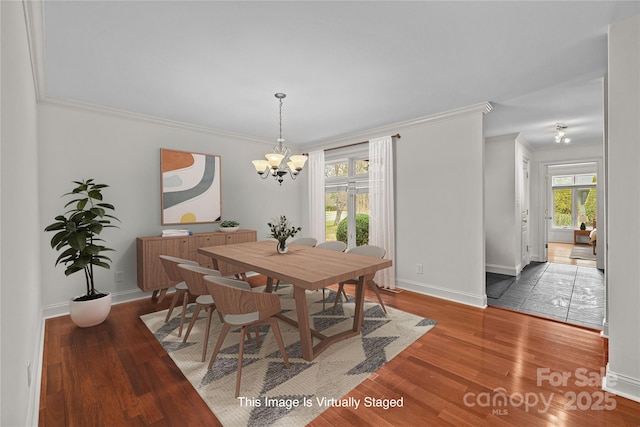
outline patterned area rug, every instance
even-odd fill
[[[142,320],[153,333],[224,426],[301,426],[307,424],[330,406],[339,405],[342,397],[388,361],[432,328],[437,322],[387,307],[387,316],[377,303],[365,302],[364,313],[365,318],[361,335],[332,345],[312,362],[302,360],[298,330],[285,322],[279,322],[291,368],[286,369],[273,335],[268,326],[260,326],[261,347],[257,348],[254,340],[245,344],[245,350],[239,399],[234,398],[240,329],[230,331],[211,370],[206,370],[221,327],[218,317],[214,312],[206,362],[201,362],[202,340],[206,321],[204,315],[196,323],[186,344],[177,336],[179,324],[180,310],[174,310],[174,316],[165,324],[166,310],[141,316]],[[351,329],[354,305],[352,300],[338,306],[335,315],[331,313],[335,291],[326,292],[326,311],[322,307],[322,291],[307,293],[312,327],[326,335]],[[282,313],[295,319],[295,306],[290,285],[281,286],[277,293],[281,296]],[[361,411],[367,402],[360,402]],[[377,399],[385,396],[370,396]]]

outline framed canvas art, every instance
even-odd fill
[[[191,224],[219,222],[221,218],[221,159],[219,155],[213,155],[165,149],[161,149],[161,187],[162,225]]]

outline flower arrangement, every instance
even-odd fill
[[[290,237],[295,236],[300,230],[301,232],[301,227],[297,227],[293,226],[287,218],[283,215],[281,215],[278,220],[273,220],[267,224],[269,226],[271,233],[271,237],[275,238],[279,243],[277,248],[284,250],[286,247],[286,240]]]

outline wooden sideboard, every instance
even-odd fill
[[[174,285],[167,276],[158,255],[168,255],[195,261],[204,267],[213,268],[213,263],[211,259],[197,253],[198,248],[256,241],[258,233],[254,230],[241,230],[230,233],[219,232],[197,233],[191,236],[169,237],[152,236],[146,237],[140,237],[136,238],[137,262],[137,285],[144,292],[153,291],[154,296],[160,291]],[[222,276],[245,273],[239,267],[225,263],[220,263],[219,268]]]

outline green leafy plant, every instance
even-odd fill
[[[62,197],[70,196],[74,198],[65,204],[65,208],[73,205],[73,208],[55,217],[56,221],[45,228],[46,233],[52,231],[57,233],[51,238],[51,247],[57,251],[62,251],[57,258],[55,265],[62,264],[66,265],[65,274],[67,276],[84,270],[87,290],[85,295],[75,300],[89,300],[99,298],[106,294],[95,290],[93,266],[109,269],[111,259],[100,253],[114,250],[101,244],[104,240],[98,237],[105,228],[117,226],[111,224],[112,220],[120,220],[107,212],[115,211],[114,205],[103,202],[102,190],[109,186],[104,184],[95,184],[93,178],[81,181],[72,181],[78,186],[68,193],[64,193]]]
[[[281,248],[284,248],[287,239],[296,235],[300,230],[301,232],[301,227],[294,227],[286,217],[287,216],[281,215],[278,220],[273,220],[267,224],[269,226],[271,233],[270,235],[278,241]]]
[[[360,246],[367,245],[369,241],[369,215],[365,214],[356,214],[356,246]],[[336,231],[336,239],[345,243],[347,243],[348,238],[347,234],[348,228],[347,222],[348,218],[343,218],[340,222]]]
[[[239,226],[239,222],[231,220],[227,220],[220,223],[220,227],[235,227]]]

